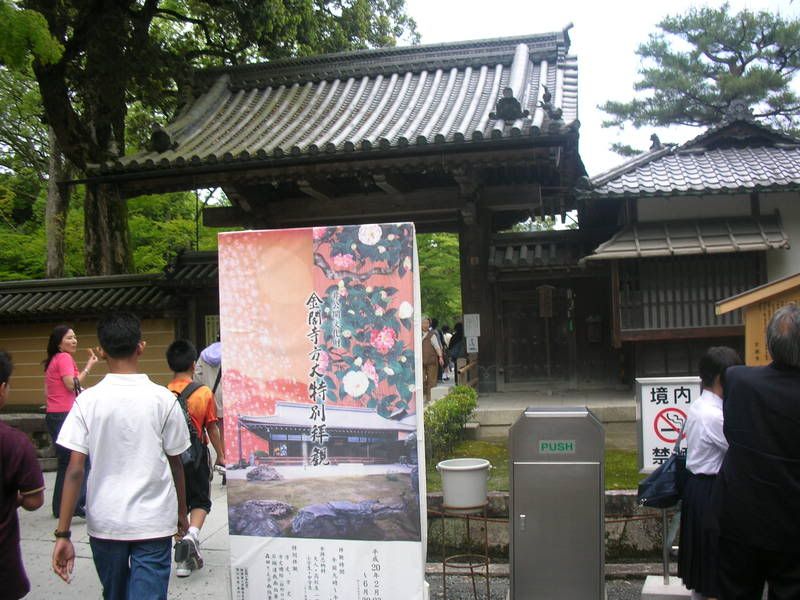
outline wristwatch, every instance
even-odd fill
[[[54,532],[54,534],[55,538],[59,538],[70,539],[71,537],[71,531],[69,530],[63,531],[59,531],[57,528]]]

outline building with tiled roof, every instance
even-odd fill
[[[740,310],[717,314],[713,304],[722,299],[798,271],[800,259],[800,140],[755,121],[744,103],[735,102],[725,121],[681,145],[663,145],[655,138],[652,149],[614,168],[580,183],[579,196],[587,214],[602,214],[618,223],[617,231],[582,260],[586,264],[610,264],[615,343],[621,346],[627,341],[637,345],[636,374],[677,374],[685,369],[685,359],[673,361],[683,367],[671,369],[669,355],[660,348],[668,340],[675,348],[672,352],[693,359],[712,341],[742,347],[744,328]]]
[[[149,149],[93,168],[87,186],[111,186],[124,198],[146,193],[217,186],[225,191],[231,205],[206,208],[202,217],[207,225],[264,228],[413,221],[418,232],[458,232],[463,311],[480,314],[479,363],[480,390],[495,391],[549,387],[607,386],[630,381],[634,375],[684,375],[694,372],[697,357],[711,342],[742,346],[743,323],[739,311],[716,316],[713,303],[796,270],[800,257],[791,244],[800,233],[798,140],[758,123],[740,106],[727,120],[680,146],[663,145],[588,180],[578,152],[577,69],[567,30],[536,35],[403,48],[378,49],[197,72],[187,103],[172,122],[154,130]],[[215,254],[183,256],[155,285],[180,307],[175,329],[203,346],[218,332],[217,268]],[[522,220],[577,213],[578,230],[510,232],[508,228]],[[31,299],[18,305],[32,309],[52,304]]]
[[[178,336],[194,340],[202,347],[206,340],[215,340],[219,330],[216,299],[218,284],[216,252],[186,252],[175,258],[163,273],[85,277],[0,282],[0,348],[10,352],[15,360],[14,392],[8,403],[9,408],[36,409],[44,402],[42,361],[45,357],[48,337],[55,325],[65,323],[73,327],[79,340],[77,361],[80,365],[87,348],[97,347],[96,324],[99,318],[111,312],[130,311],[140,317],[147,349],[141,360],[142,369],[156,382],[166,384],[173,378],[164,359],[165,348]],[[101,361],[92,372],[87,383],[94,384],[105,374],[105,362]]]
[[[524,245],[522,262],[495,270],[488,256],[507,251],[506,240],[492,241],[501,231],[532,216],[564,215],[575,208],[574,184],[586,173],[578,153],[578,70],[567,31],[441,44],[364,50],[196,72],[185,105],[172,121],[154,130],[147,150],[90,168],[89,186],[110,186],[123,198],[142,194],[203,187],[222,187],[231,205],[205,208],[203,217],[205,225],[265,228],[413,221],[418,232],[459,232],[461,253],[463,311],[481,314],[481,387],[495,390],[511,377],[503,367],[508,353],[499,344],[503,327],[496,308],[519,273],[530,253],[532,269],[575,270],[580,257],[575,249],[549,243]],[[214,318],[215,302],[204,295],[185,294],[198,318]],[[518,357],[519,364],[536,362],[533,358]],[[578,360],[570,360],[567,371],[573,372]],[[597,240],[584,241],[590,248]]]
[[[134,179],[145,187],[150,179],[159,181],[169,168],[169,180],[189,173],[206,180],[208,173],[292,164],[373,158],[391,153],[441,152],[446,149],[470,150],[518,139],[548,138],[577,129],[577,59],[568,55],[569,39],[565,32],[519,37],[348,52],[197,72],[191,99],[173,122],[153,132],[149,150],[92,168],[91,173],[126,184]]]

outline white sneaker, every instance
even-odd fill
[[[199,540],[190,533],[188,533],[182,540],[188,544],[188,557],[186,562],[188,563],[190,569],[197,570],[203,568],[204,562],[199,550],[200,545]]]
[[[188,534],[175,545],[176,577],[186,577],[190,575],[192,570],[199,570],[205,565],[199,550],[199,542],[192,534]]]
[[[176,564],[175,573],[177,577],[188,577],[191,573],[191,569],[186,561],[184,561]]]

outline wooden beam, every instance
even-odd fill
[[[796,287],[800,286],[800,274],[795,274],[757,287],[732,297],[717,302],[715,306],[715,311],[717,315],[722,315],[737,309],[742,308],[788,291]]]
[[[450,173],[457,184],[460,192],[463,197],[472,198],[480,186],[480,177],[474,169],[467,167],[459,167],[451,170]]]
[[[550,147],[554,140],[534,138],[502,140],[497,144],[489,142],[470,148],[466,144],[451,152],[455,148],[446,148],[444,155],[441,148],[433,146],[409,148],[409,152],[393,151],[379,158],[368,158],[363,155],[316,155],[312,157],[285,158],[278,160],[216,162],[117,174],[109,173],[90,178],[92,182],[118,184],[122,197],[127,198],[150,193],[198,189],[208,187],[219,187],[229,184],[255,183],[278,179],[310,179],[359,172],[412,171],[435,168],[455,169],[461,167],[477,169],[505,164],[524,163],[531,165],[546,163],[551,164]],[[87,180],[76,180],[76,184]]]
[[[620,321],[620,301],[619,288],[620,282],[618,261],[614,260],[611,264],[611,331],[612,347],[618,349],[622,346],[621,340]]]
[[[253,212],[255,206],[268,196],[268,191],[255,186],[235,185],[227,185],[222,188],[226,195],[235,206],[239,206],[244,211],[248,213]]]
[[[326,181],[314,178],[315,179],[298,179],[297,182],[298,188],[305,194],[315,199],[329,202],[336,196],[335,187]]]
[[[397,174],[389,173],[376,173],[371,176],[375,184],[375,185],[388,194],[393,195],[401,195],[409,192],[412,188],[410,182],[407,178]]]
[[[289,226],[303,226],[307,224],[354,222],[397,221],[435,221],[452,225],[458,222],[459,214],[468,221],[475,218],[476,208],[454,187],[416,190],[402,195],[373,194],[357,194],[327,199],[327,197],[297,198],[270,201],[267,196],[260,196],[258,203],[251,201],[253,212],[223,210],[223,207],[212,207],[204,209],[204,224],[214,227],[251,226],[259,220]],[[481,206],[490,211],[522,208],[514,199],[530,197],[538,188],[536,184],[490,186],[482,193]]]
[[[631,330],[622,330],[620,338],[622,342],[658,341],[665,340],[699,338],[735,337],[744,335],[744,325],[730,326],[687,328],[675,329],[657,329],[647,330],[643,329]]]

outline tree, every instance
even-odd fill
[[[24,0],[19,4],[44,16],[50,33],[65,49],[56,62],[47,62],[35,56],[33,68],[42,98],[45,116],[65,157],[79,170],[117,158],[128,148],[126,114],[135,98],[152,113],[170,114],[178,103],[179,89],[187,81],[191,67],[215,64],[238,64],[258,57],[273,58],[391,44],[406,32],[415,37],[415,23],[404,13],[404,0],[125,0],[113,2],[89,3],[76,0]],[[86,246],[86,271],[90,274],[108,274],[131,271],[132,263],[127,207],[113,186],[87,186],[84,202],[84,238]]]
[[[49,33],[47,24],[42,15],[30,10],[22,10],[7,0],[0,0],[0,30],[3,34],[0,38],[0,63],[15,69],[25,69],[31,55],[43,63],[52,63],[59,59],[63,51],[57,40]]]
[[[609,101],[599,107],[613,117],[602,125],[609,127],[631,123],[637,128],[645,125],[666,126],[676,124],[695,126],[708,126],[720,123],[733,99],[744,100],[753,110],[755,116],[779,128],[792,129],[799,125],[800,100],[790,86],[800,66],[800,19],[788,19],[762,11],[757,13],[746,10],[731,15],[727,3],[718,8],[692,8],[684,16],[667,16],[658,25],[659,31],[650,35],[648,42],[640,45],[637,51],[643,62],[635,88],[639,92],[648,92],[645,96],[627,102]]]
[[[461,319],[462,309],[460,275],[459,243],[457,235],[446,233],[436,233],[432,234],[418,234],[417,239],[422,309],[423,313],[438,319],[440,324],[452,324]]]

